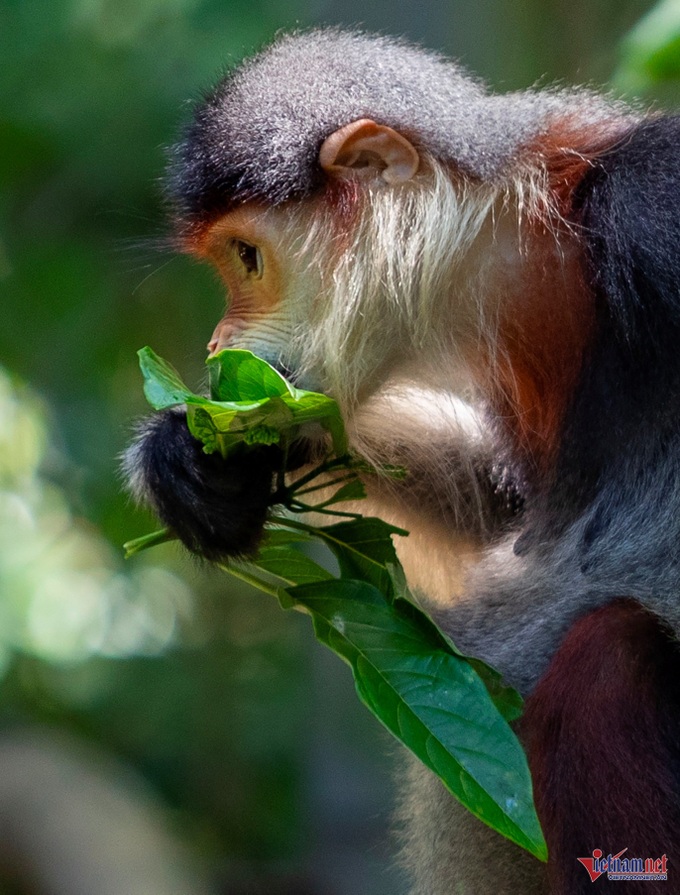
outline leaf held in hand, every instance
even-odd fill
[[[276,444],[285,437],[292,441],[302,424],[313,422],[322,426],[331,436],[334,452],[339,456],[347,452],[347,442],[343,424],[336,402],[325,395],[295,388],[268,363],[245,350],[227,349],[208,359],[211,399],[196,395],[185,385],[173,367],[147,347],[138,352],[144,380],[145,395],[155,409],[160,410],[183,404],[188,405],[188,424],[193,435],[202,442],[207,453],[219,450],[225,458],[239,444]]]
[[[277,598],[283,608],[301,608],[311,616],[317,638],[350,664],[360,699],[390,731],[442,779],[445,785],[474,815],[544,861],[547,851],[533,804],[531,782],[524,752],[508,723],[519,717],[522,701],[516,692],[502,683],[500,675],[481,660],[465,657],[411,597],[392,539],[408,533],[376,518],[358,516],[319,528],[295,519],[270,517],[279,526],[268,530],[255,562],[231,561],[222,568]],[[336,403],[325,395],[296,389],[270,365],[244,350],[226,350],[208,360],[211,399],[192,394],[172,367],[147,348],[139,352],[147,398],[157,410],[185,403],[190,432],[203,443],[205,452],[219,451],[225,458],[233,450],[257,444],[290,443],[304,423],[317,422],[330,433],[335,457],[299,479],[297,486],[281,487],[279,497],[293,513],[307,507],[316,492],[324,493],[329,475],[337,490],[311,508],[324,515],[348,516],[335,505],[365,497],[364,486],[356,476],[362,465],[346,457],[348,443]],[[299,548],[314,537],[327,544],[338,562],[340,577],[336,578]],[[172,536],[165,530],[129,543],[130,554]],[[396,467],[390,472],[396,479],[406,472]],[[316,475],[323,473],[327,480],[317,485]]]

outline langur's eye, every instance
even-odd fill
[[[234,244],[237,255],[246,273],[254,276],[261,277],[263,272],[263,260],[260,250],[255,246],[241,240],[235,240]]]

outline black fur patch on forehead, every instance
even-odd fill
[[[324,181],[317,154],[324,139],[341,126],[364,116],[394,127],[417,144],[444,155],[451,155],[451,141],[440,119],[449,117],[442,110],[477,104],[484,94],[482,88],[455,65],[441,57],[393,39],[350,32],[327,30],[286,35],[230,73],[200,104],[182,142],[173,150],[169,174],[170,191],[180,214],[192,218],[210,216],[253,198],[273,205],[312,194]],[[466,156],[461,142],[460,155]]]

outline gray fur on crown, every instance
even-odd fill
[[[436,53],[420,49],[401,40],[357,32],[329,29],[287,34],[233,70],[199,104],[181,142],[173,149],[168,184],[179,213],[190,218],[221,211],[252,198],[275,204],[309,195],[324,182],[317,160],[321,142],[337,128],[364,116],[397,129],[421,149],[479,179],[494,180],[507,174],[522,144],[548,130],[553,116],[575,115],[586,125],[622,114],[623,108],[584,90],[527,92],[498,95],[489,94],[482,83],[465,72],[461,66]]]

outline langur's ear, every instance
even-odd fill
[[[420,158],[416,150],[408,140],[392,128],[377,123],[369,119],[359,119],[337,130],[324,141],[319,152],[319,162],[324,171],[332,177],[360,177],[368,179],[380,178],[389,183],[401,183],[412,179],[419,168]]]

